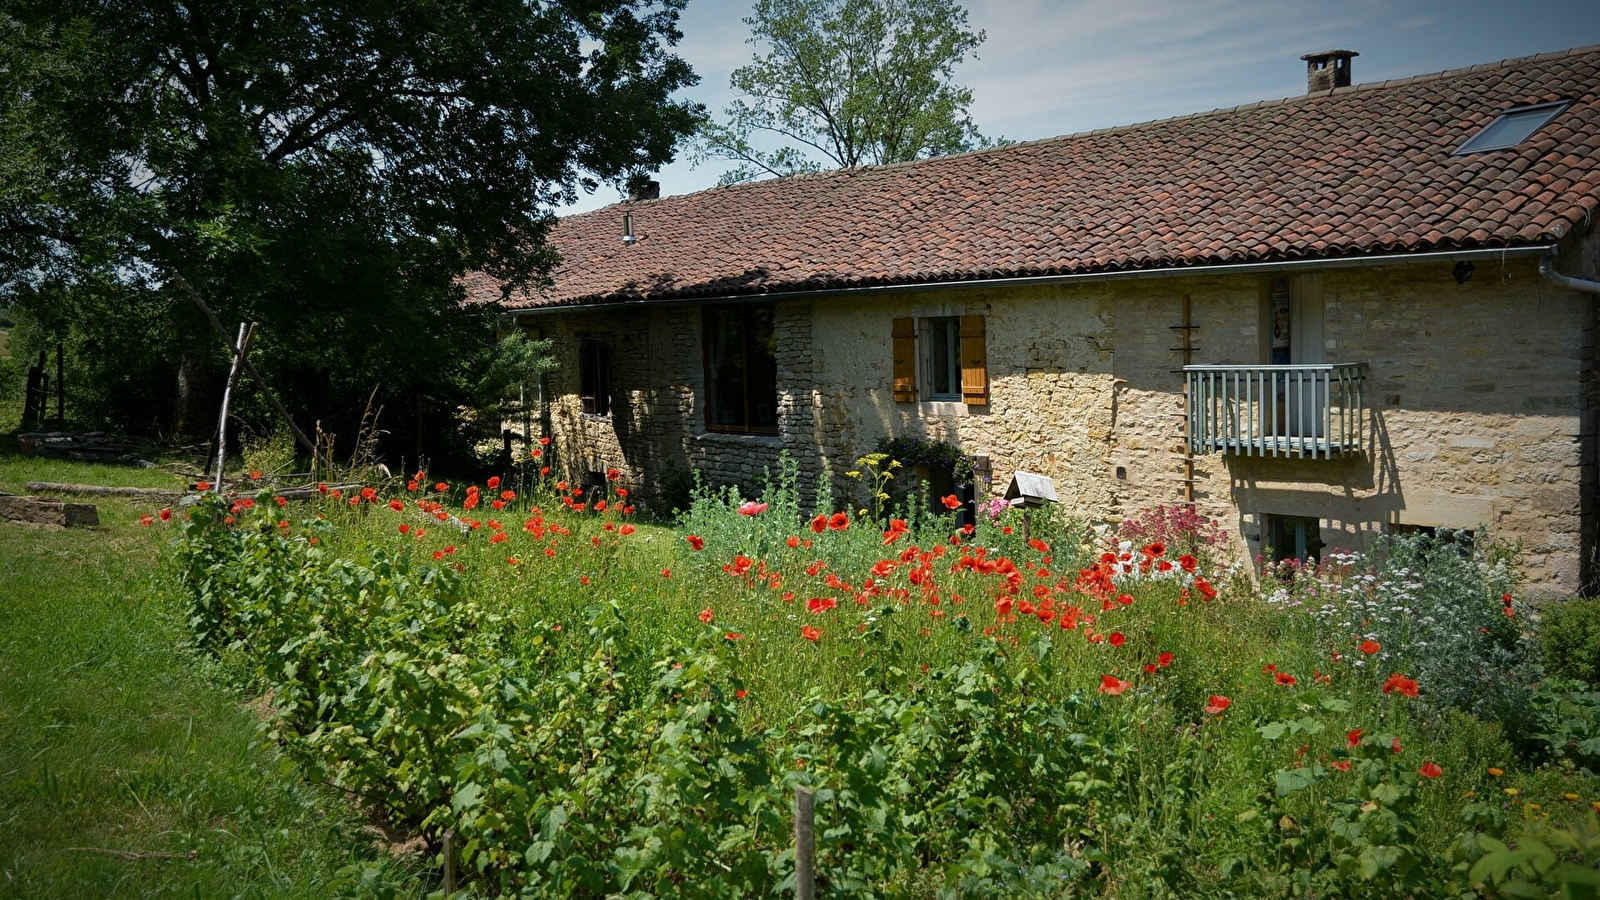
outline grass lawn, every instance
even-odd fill
[[[257,717],[211,663],[187,650],[186,629],[173,599],[161,586],[160,544],[170,536],[136,524],[143,507],[129,502],[99,500],[101,528],[61,530],[0,523],[0,855],[0,897],[312,897],[422,894],[425,886],[414,874],[380,856],[359,832],[362,823],[332,790],[305,785],[259,732]],[[177,478],[164,472],[25,459],[0,453],[0,489],[20,493],[23,482],[37,480],[176,487]]]

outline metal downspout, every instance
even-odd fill
[[[1593,294],[1600,294],[1600,282],[1577,278],[1565,275],[1555,270],[1552,257],[1544,256],[1539,259],[1539,272],[1547,280],[1559,286],[1573,290]]]
[[[1539,272],[1545,279],[1559,286],[1572,290],[1593,294],[1600,294],[1600,282],[1568,276],[1558,272],[1554,267],[1553,256],[1544,256],[1539,259]],[[1594,582],[1595,576],[1593,569],[1594,561],[1584,559],[1581,563],[1588,563],[1587,571],[1580,570],[1580,581]],[[1591,463],[1600,463],[1600,430],[1593,437],[1595,444],[1591,451]],[[1579,590],[1586,591],[1593,588],[1593,584],[1580,583]],[[1592,547],[1589,552],[1594,553]]]

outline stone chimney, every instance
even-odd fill
[[[1300,58],[1307,62],[1308,93],[1315,93],[1351,85],[1351,58],[1360,54],[1350,50],[1329,50],[1304,55]]]

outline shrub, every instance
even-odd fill
[[[1278,583],[1271,599],[1288,607],[1304,603],[1316,625],[1317,637],[1331,653],[1348,656],[1374,680],[1396,672],[1409,674],[1422,685],[1425,704],[1438,710],[1458,709],[1517,730],[1527,721],[1529,692],[1537,677],[1537,648],[1517,627],[1513,593],[1515,574],[1510,549],[1480,539],[1469,552],[1439,551],[1426,536],[1383,536],[1365,553],[1331,554],[1315,569],[1297,569],[1291,581]]]
[[[1546,673],[1552,677],[1582,681],[1600,686],[1600,598],[1582,598],[1546,605],[1541,612],[1539,636],[1543,651]]]

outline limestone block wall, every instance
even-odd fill
[[[1093,521],[1116,522],[1148,506],[1180,502],[1184,428],[1179,331],[1184,296],[1190,298],[1195,363],[1260,364],[1263,276],[1239,275],[847,295],[775,303],[780,426],[777,435],[709,434],[704,426],[701,311],[692,305],[540,317],[564,366],[546,380],[548,419],[568,478],[616,465],[646,498],[695,470],[711,483],[751,486],[785,449],[799,462],[808,496],[826,463],[840,497],[862,487],[841,476],[883,436],[913,435],[950,442],[990,461],[995,481],[984,490],[998,494],[1018,469],[1050,475],[1068,509]],[[1196,507],[1223,522],[1242,551],[1259,552],[1268,514],[1316,517],[1328,548],[1355,549],[1396,524],[1478,528],[1522,542],[1529,579],[1540,589],[1572,593],[1593,577],[1595,468],[1595,325],[1591,299],[1544,282],[1531,261],[1479,265],[1474,278],[1458,286],[1445,264],[1323,270],[1325,361],[1367,363],[1367,454],[1311,461],[1212,455],[1195,458]],[[985,315],[990,401],[985,407],[946,401],[895,402],[892,398],[892,318]],[[610,334],[614,409],[609,421],[580,413],[575,354],[579,337]]]
[[[1082,509],[1104,509],[1113,502],[1113,488],[1103,476],[1114,416],[1111,338],[1113,310],[1110,293],[1102,288],[1067,303],[1064,288],[1043,286],[1020,290],[1011,289],[909,292],[877,297],[870,304],[851,297],[813,301],[814,367],[819,409],[818,448],[836,474],[853,468],[857,457],[873,451],[880,437],[910,435],[952,443],[972,455],[988,456],[996,480],[979,494],[1002,492],[1015,470],[1031,471],[1052,477],[1063,502]],[[972,407],[960,401],[893,402],[892,394],[891,320],[896,317],[926,318],[985,315],[990,403]],[[852,482],[840,480],[836,491],[861,490]]]

